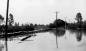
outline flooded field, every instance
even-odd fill
[[[8,45],[8,51],[85,51],[86,49],[86,34],[83,32],[78,31],[74,31],[66,30],[67,31],[61,30],[57,30],[57,32],[54,31],[56,30],[48,32],[41,33],[37,33],[36,36],[32,36],[32,37],[25,39],[27,40],[21,41],[21,39],[22,39],[26,37],[27,37],[27,36],[12,38],[11,37],[11,41],[9,38]],[[2,39],[0,42],[0,51],[5,51],[4,42]]]

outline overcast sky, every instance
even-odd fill
[[[56,17],[55,13],[56,11],[60,12],[58,14],[58,18],[63,19],[63,21],[66,16],[66,20],[69,22],[73,22],[77,12],[81,12],[84,19],[86,20],[85,15],[86,17],[86,3],[85,5],[86,1],[84,0],[10,0],[10,4],[9,13],[12,13],[14,16],[15,22],[19,22],[20,24],[23,23],[30,23],[45,24],[52,23],[55,19],[55,15]],[[6,12],[6,4],[7,0],[0,0],[0,14],[2,14],[5,18]]]

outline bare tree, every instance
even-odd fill
[[[14,22],[13,14],[10,13],[9,17],[10,16],[8,20],[10,26],[12,26]]]
[[[4,21],[4,17],[0,14],[0,24]]]

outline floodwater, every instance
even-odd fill
[[[8,45],[8,51],[86,51],[86,36],[85,32],[79,31],[65,30],[67,31],[61,30],[57,30],[57,31],[56,33],[54,29],[53,31],[41,33],[37,33],[36,36],[33,36],[29,38],[24,41],[20,41],[21,39],[26,37],[28,36],[19,37],[11,39],[11,41],[9,38]],[[5,41],[1,40],[0,45],[0,51],[5,51],[4,43],[3,42]]]

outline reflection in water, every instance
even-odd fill
[[[56,30],[52,30],[51,33],[52,33],[56,36],[61,37],[59,36],[64,36],[65,32],[65,30],[58,29]]]
[[[81,41],[82,40],[82,36],[83,32],[80,28],[80,30],[70,30],[70,34],[71,32],[72,34],[75,33],[76,35],[76,37],[77,41]]]
[[[82,32],[78,31],[75,31],[73,34],[68,31],[70,30],[66,30],[66,33],[65,30],[59,29],[56,30],[58,31],[54,30],[53,30],[49,32],[38,33],[36,34],[37,36],[36,37],[32,36],[32,37],[27,39],[24,41],[19,41],[22,39],[28,36],[25,36],[21,37],[23,36],[13,37],[14,39],[12,41],[8,41],[8,45],[9,51],[86,51],[86,36],[83,36],[83,32],[81,31]],[[33,41],[26,41],[28,40],[35,40]],[[65,39],[65,34],[66,36],[67,39]],[[15,39],[19,39],[20,40],[15,40]],[[58,37],[58,41],[57,43],[57,39]],[[58,46],[58,48],[55,47]],[[22,43],[19,43],[20,42]]]
[[[86,31],[84,30],[78,29],[80,30],[69,30],[70,34],[75,34],[76,39],[79,44],[78,43],[78,47],[82,47],[86,49]]]
[[[82,39],[82,31],[77,31],[76,35],[77,41],[81,41]]]
[[[4,46],[0,40],[0,51],[3,51],[4,47]]]
[[[64,36],[65,32],[65,30],[61,29],[55,29],[57,30],[52,30],[51,33],[53,33],[56,37],[56,43],[58,49],[58,47],[57,36],[60,37],[60,36]]]

